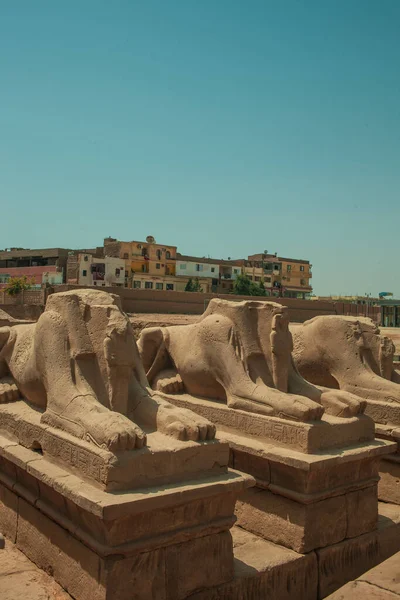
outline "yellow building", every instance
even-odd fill
[[[286,297],[300,298],[304,298],[312,292],[312,288],[310,284],[310,280],[312,276],[310,261],[279,257],[277,255],[261,254],[256,254],[248,257],[245,263],[244,272],[255,282],[263,282],[264,286],[271,295],[278,295]]]
[[[122,242],[112,238],[106,238],[104,241],[104,250],[106,256],[117,256],[125,261],[125,279],[126,287],[140,287],[135,285],[135,281],[143,281],[143,275],[150,275],[157,278],[161,283],[165,283],[164,289],[171,289],[166,287],[167,283],[171,283],[170,278],[175,277],[176,271],[176,246],[172,246],[163,244],[157,244],[155,240],[152,236],[148,236],[145,242],[139,241]]]

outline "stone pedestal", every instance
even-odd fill
[[[397,444],[397,451],[393,454],[382,459],[379,472],[380,478],[378,489],[378,495],[380,500],[400,505],[400,425],[383,425],[376,423],[376,434],[379,438],[389,440]]]
[[[376,529],[378,514],[377,486],[380,459],[395,450],[394,442],[374,439],[374,423],[370,418],[363,416],[347,419],[324,416],[320,422],[302,423],[247,413],[230,409],[223,404],[185,395],[167,396],[174,404],[191,409],[217,424],[219,439],[229,443],[231,450],[230,464],[235,469],[251,475],[256,479],[256,487],[243,492],[236,506],[237,525],[263,538],[302,553],[329,546],[361,535]]]
[[[235,521],[234,508],[238,495],[255,482],[252,478],[227,468],[229,452],[228,444],[219,442],[180,442],[160,434],[148,432],[148,448],[128,452],[118,457],[84,442],[79,442],[53,429],[41,426],[22,402],[0,407],[0,530],[14,542],[36,564],[51,574],[76,600],[128,600],[150,598],[164,600],[182,600],[198,590],[205,590],[229,582],[234,576],[233,547],[230,529]],[[13,433],[26,431],[23,446]]]

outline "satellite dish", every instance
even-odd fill
[[[147,236],[146,238],[146,242],[149,244],[151,244],[155,243],[155,238],[152,236]]]

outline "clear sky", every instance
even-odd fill
[[[393,292],[400,298],[400,197],[400,0],[73,0],[1,0],[0,5],[0,179],[1,216],[0,247],[90,247],[102,244],[103,237],[110,235],[123,240],[141,239],[150,234],[162,243],[177,245],[181,253],[220,258],[238,258],[265,250],[289,257],[309,259],[313,265],[313,286],[316,294]]]

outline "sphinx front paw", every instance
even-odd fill
[[[157,428],[160,432],[174,437],[183,441],[187,440],[200,441],[215,439],[216,429],[214,425],[206,419],[187,409],[176,407],[168,403],[163,403],[159,408],[157,416]]]

